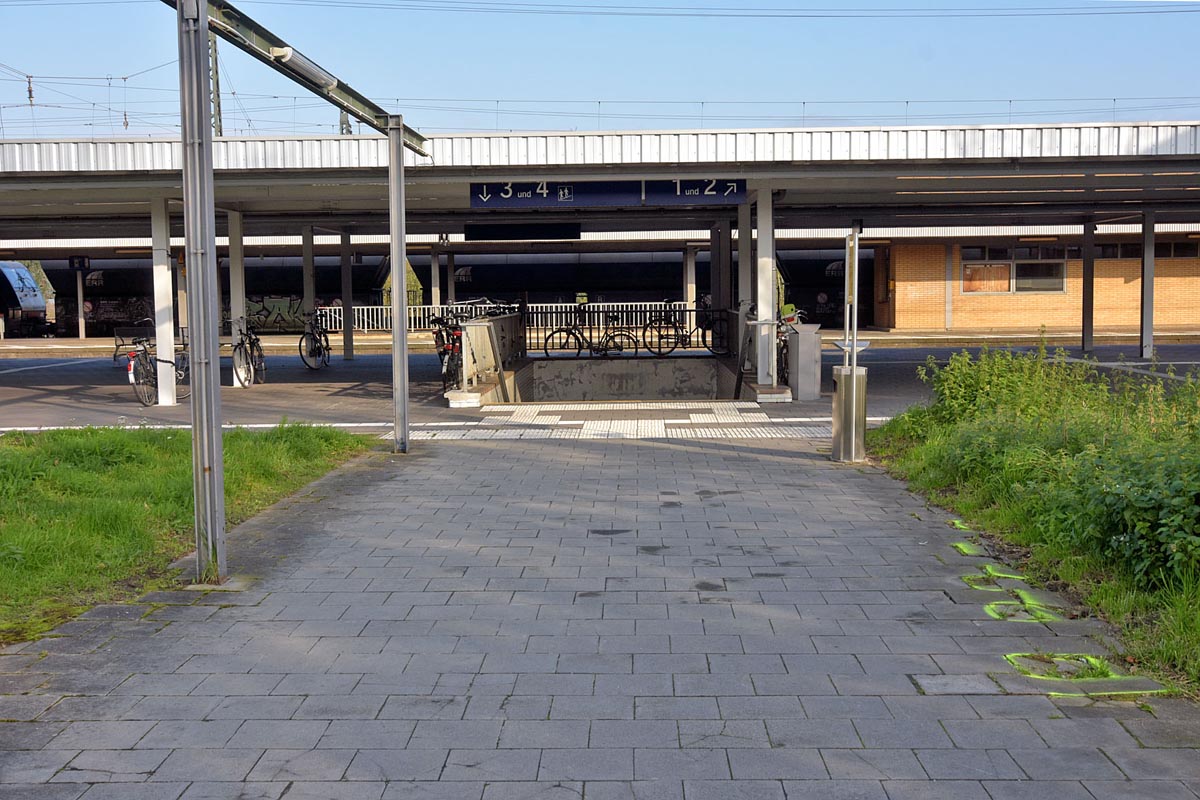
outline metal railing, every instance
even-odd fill
[[[432,322],[433,318],[454,314],[460,316],[475,317],[501,306],[495,303],[458,303],[434,305],[416,305],[408,307],[408,330],[429,330],[435,327]],[[624,324],[641,329],[653,316],[669,309],[683,309],[683,304],[678,302],[631,302],[627,303],[595,303],[588,306],[593,313],[616,313]],[[527,326],[533,331],[545,332],[559,326],[571,324],[576,316],[577,305],[564,303],[540,303],[527,305]],[[354,330],[365,332],[391,332],[391,306],[354,306]],[[326,330],[330,332],[342,332],[344,323],[344,309],[339,306],[325,306],[317,309]]]
[[[703,354],[726,355],[736,348],[733,314],[724,310],[684,308],[679,303],[655,310],[631,309],[623,313],[598,306],[577,306],[568,314],[556,314],[553,320],[562,324],[547,328],[537,327],[532,320],[526,323],[531,351],[551,357],[660,357],[675,354]]]

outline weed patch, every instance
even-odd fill
[[[1195,378],[1169,382],[1157,377],[1102,373],[1093,365],[1039,350],[1030,353],[984,350],[976,357],[961,352],[943,366],[931,361],[919,371],[935,392],[932,404],[912,409],[867,436],[872,451],[898,476],[965,519],[961,528],[978,528],[1030,553],[1023,569],[1032,578],[1063,587],[1124,629],[1133,663],[1196,687],[1200,686],[1200,546],[1200,384]],[[1028,615],[1021,603],[994,609],[1006,617]]]

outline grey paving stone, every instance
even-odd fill
[[[65,729],[46,744],[47,749],[63,749],[76,750],[102,744],[111,749],[121,749],[133,747],[156,723],[148,721],[98,721],[94,722],[70,722]]]
[[[1119,780],[1124,777],[1120,769],[1100,750],[1088,748],[1065,748],[1013,749],[1009,748],[1008,753],[1029,777],[1036,780]]]
[[[589,781],[585,783],[585,797],[589,800],[684,800],[683,782],[679,781],[659,780],[661,781]]]
[[[1083,785],[1095,800],[1128,800],[1133,797],[1142,800],[1191,800],[1195,796],[1182,782],[1170,780],[1135,780],[1133,781],[1084,781]]]
[[[437,749],[448,750],[454,748],[479,750],[496,747],[500,736],[502,723],[498,721],[468,720],[419,720],[407,745],[407,749]]]
[[[261,782],[243,782],[235,783],[213,782],[193,782],[182,795],[182,800],[277,800],[290,788],[290,784],[286,782],[265,783]]]
[[[0,752],[0,784],[31,784],[49,781],[54,775],[76,757],[78,751],[62,750],[14,750]]]
[[[927,749],[954,746],[941,724],[932,721],[912,720],[856,720],[854,724],[865,748],[893,748],[898,747]]]
[[[984,780],[983,786],[993,800],[1043,800],[1048,797],[1057,800],[1096,800],[1096,796],[1091,793],[1082,783],[1070,781],[1034,781],[1024,780],[990,781]],[[1123,800],[1128,800],[1129,795],[1122,795]]]
[[[765,780],[722,781],[718,780],[684,780],[685,800],[785,800],[786,796],[782,782]]]
[[[520,749],[539,748],[588,748],[590,723],[585,720],[506,720],[499,736],[499,747]]]
[[[820,752],[831,778],[859,780],[915,779],[922,780],[926,778],[927,774],[917,759],[913,751],[909,749],[825,749]]]
[[[1016,764],[1006,751],[1000,749],[988,750],[960,750],[936,749],[934,750],[917,750],[916,754],[924,769],[931,779],[938,780],[967,779],[972,780],[1005,779],[1019,780],[1025,777],[1024,773]]]
[[[160,783],[156,784],[138,783],[106,783],[102,784],[93,784],[81,797],[85,800],[177,800],[187,788],[188,783]]]
[[[477,780],[488,781],[533,781],[543,779],[539,774],[539,759],[542,751],[534,749],[476,750],[461,749],[449,751],[441,779],[465,781]],[[577,779],[561,775],[553,775],[546,778],[572,780]],[[569,753],[590,751],[561,750],[547,753]]]
[[[749,749],[728,750],[730,768],[734,779],[767,779],[798,780],[820,779],[829,777],[829,773],[819,752],[814,749],[771,749],[767,750]]]
[[[581,800],[584,796],[584,783],[576,781],[544,781],[542,782],[504,782],[487,784],[483,789],[482,800]],[[445,800],[456,800],[460,795],[445,794]]]
[[[884,787],[890,800],[991,800],[982,784],[976,781],[958,780],[947,780],[945,781],[884,781]]]
[[[160,766],[171,752],[167,750],[89,750],[79,753],[68,766],[51,779],[56,782],[85,783],[116,782],[135,782],[144,780]]]
[[[288,800],[381,800],[388,784],[379,781],[342,783],[320,782],[297,782],[291,784],[286,796]]]
[[[248,780],[268,782],[305,781],[336,781],[341,780],[355,754],[354,750],[321,749],[317,750],[267,750],[249,773]]]
[[[793,748],[856,748],[862,746],[859,736],[851,722],[847,720],[769,719],[766,723],[772,747]]]
[[[349,781],[437,781],[446,763],[448,751],[427,750],[411,751],[396,749],[364,749],[357,752],[345,773],[344,779]]]
[[[872,780],[833,780],[784,781],[783,784],[788,800],[887,800],[887,794],[880,781]]]
[[[678,722],[680,746],[684,748],[712,748],[771,747],[772,744],[767,734],[767,728],[762,720],[682,720]]]
[[[541,763],[537,770],[537,781],[630,781],[634,779],[634,749],[624,748],[560,749],[546,750],[541,753]]]
[[[219,749],[179,749],[171,753],[164,762],[149,779],[153,781],[243,781],[263,753],[261,749],[239,749],[226,747]]]
[[[13,783],[4,785],[6,800],[75,800],[91,787],[87,784],[17,784]]]

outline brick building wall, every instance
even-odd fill
[[[1037,330],[1041,325],[1050,328],[1078,328],[1081,323],[1082,293],[1082,261],[1068,259],[1063,292],[963,293],[960,246],[952,244],[951,329],[971,329]],[[891,247],[891,271],[896,284],[895,329],[937,330],[946,328],[946,246],[942,244],[898,244]],[[1156,260],[1155,301],[1155,325],[1166,328],[1200,326],[1200,258],[1161,258]],[[1095,323],[1097,327],[1136,327],[1140,321],[1141,261],[1136,259],[1096,259]]]

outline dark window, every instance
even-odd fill
[[[1039,249],[1036,245],[1028,246],[1022,245],[1014,248],[1014,257],[1017,259],[1039,259]]]
[[[1063,263],[1038,262],[1019,262],[1015,264],[1014,277],[1014,287],[1016,292],[1045,292],[1062,291],[1064,287],[1064,267]]]
[[[1066,247],[1062,245],[1044,245],[1039,248],[1039,258],[1042,260],[1062,260],[1066,258]]]
[[[1066,249],[1066,257],[1069,259],[1082,259],[1082,248],[1079,246],[1068,246]]]
[[[1012,260],[1012,248],[1005,246],[989,246],[987,249],[987,256],[989,260]]]
[[[1122,243],[1120,246],[1120,258],[1125,259],[1138,259],[1142,258],[1143,250],[1142,244],[1138,243]]]
[[[1116,244],[1101,244],[1097,246],[1096,258],[1101,259],[1115,259],[1119,257],[1119,246]]]
[[[1186,242],[1174,242],[1174,258],[1196,258],[1200,249],[1200,242],[1190,241]]]
[[[986,248],[982,246],[963,246],[961,249],[961,257],[963,261],[978,261],[986,259]]]
[[[1156,242],[1155,247],[1155,258],[1172,258],[1172,242]]]

